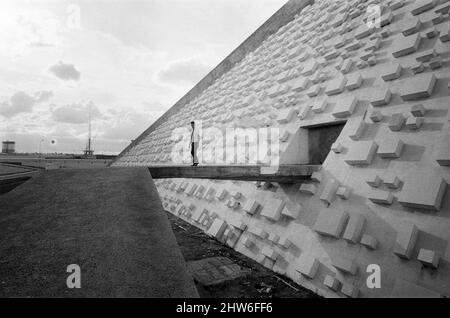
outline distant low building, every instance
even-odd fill
[[[15,153],[15,142],[13,141],[3,141],[2,144],[2,153]]]

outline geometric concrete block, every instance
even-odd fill
[[[352,115],[358,102],[358,100],[353,96],[349,96],[338,101],[336,105],[332,114],[335,118],[344,118],[349,116]]]
[[[373,111],[370,116],[370,118],[374,123],[376,122],[380,122],[384,117],[381,111]]]
[[[302,253],[300,257],[298,262],[299,264],[297,271],[308,278],[313,279],[315,277],[320,264],[318,260],[315,258],[304,253]]]
[[[275,244],[277,244],[280,238],[280,236],[274,233],[270,233],[267,238],[270,241]]]
[[[339,142],[336,142],[331,146],[331,150],[335,153],[341,153],[345,149]]]
[[[416,34],[408,36],[399,36],[394,43],[394,48],[392,54],[395,58],[397,58],[413,53],[417,51],[419,47],[421,39],[421,37],[419,33]]]
[[[391,192],[376,190],[371,190],[368,195],[368,199],[374,203],[379,204],[389,205],[393,203],[394,196],[393,195]]]
[[[243,210],[247,212],[247,213],[252,215],[256,213],[260,206],[258,202],[254,200],[248,200],[243,207]]]
[[[287,237],[283,237],[281,238],[280,238],[277,244],[282,247],[286,249],[290,247],[292,244],[292,243]]]
[[[448,1],[444,1],[444,3],[436,7],[434,10],[435,13],[444,14],[448,14],[449,12],[450,7],[450,3]]]
[[[362,39],[370,35],[374,32],[374,30],[373,28],[369,28],[365,23],[363,23],[355,30],[354,35],[354,37],[358,40]]]
[[[228,194],[228,191],[224,189],[219,193],[218,193],[216,197],[217,197],[218,200],[221,201],[225,199]]]
[[[408,117],[406,121],[406,127],[411,130],[414,130],[418,129],[423,125],[424,121],[424,117]]]
[[[233,191],[230,193],[231,197],[232,197],[237,200],[238,199],[242,197],[242,195],[240,192],[236,191]]]
[[[413,250],[416,243],[419,231],[417,227],[413,224],[403,223],[401,225],[397,235],[396,242],[394,248],[393,253],[397,255],[398,257],[406,259],[410,259]]]
[[[416,2],[415,2],[412,7],[411,10],[411,14],[414,15],[418,15],[435,7],[436,5],[437,0],[420,0]]]
[[[326,275],[325,279],[324,280],[323,284],[332,290],[335,291],[339,290],[339,289],[341,286],[341,282],[336,278],[330,275]]]
[[[433,268],[437,268],[439,263],[440,258],[439,254],[434,251],[426,249],[420,249],[417,259],[425,266],[428,266]]]
[[[402,113],[396,113],[392,115],[388,123],[388,126],[391,131],[399,131],[401,130],[406,119],[405,118]]]
[[[239,208],[240,206],[240,202],[239,202],[234,199],[230,199],[226,202],[226,206],[230,208],[231,209],[235,210]]]
[[[416,56],[416,60],[419,62],[428,62],[435,57],[436,57],[437,54],[435,49],[431,49],[420,53]]]
[[[370,165],[379,146],[373,141],[360,141],[358,142],[354,142],[351,147],[346,159],[344,160],[347,164],[352,165]]]
[[[261,239],[265,239],[268,235],[268,233],[264,230],[260,228],[256,227],[252,227],[254,228],[250,228],[248,231],[254,235],[261,238]]]
[[[437,69],[441,67],[442,67],[443,62],[444,62],[442,57],[440,56],[435,56],[437,57],[433,57],[429,62],[429,65],[432,70]]]
[[[394,63],[388,66],[390,67],[383,73],[382,78],[385,81],[389,81],[397,79],[400,77],[402,69],[402,66],[398,63]]]
[[[361,87],[363,80],[362,76],[358,73],[353,73],[355,74],[349,75],[347,77],[347,81],[346,88],[349,90],[353,90],[358,88]]]
[[[396,137],[391,136],[379,142],[379,147],[377,151],[377,154],[382,158],[399,158],[404,147],[404,145],[403,141]]]
[[[375,250],[377,247],[378,243],[377,239],[372,236],[364,234],[361,239],[360,244],[361,244],[366,247],[372,250]]]
[[[205,191],[206,190],[204,186],[202,184],[201,186],[197,188],[197,190],[195,194],[195,197],[199,198],[197,199],[202,199]]]
[[[346,82],[347,84],[347,79],[344,77],[337,77],[337,78],[329,82],[325,90],[325,94],[329,96],[338,94],[343,92],[345,88]]]
[[[341,186],[337,189],[336,194],[336,195],[342,199],[346,200],[349,199],[349,198],[351,194],[351,190],[349,188],[342,186]]]
[[[320,113],[324,112],[327,107],[328,103],[326,98],[324,98],[316,100],[312,108],[310,109],[315,113]]]
[[[311,108],[311,106],[307,105],[305,105],[300,111],[298,115],[298,117],[302,120],[306,118]]]
[[[363,228],[365,224],[365,219],[363,215],[351,215],[349,219],[347,226],[343,235],[343,239],[351,243],[357,243],[359,240],[361,236]]]
[[[400,204],[406,207],[439,211],[447,188],[447,181],[443,178],[438,178],[436,179],[425,176],[418,176],[417,179],[405,182],[401,191],[398,196],[398,200]]]
[[[322,174],[319,172],[317,171],[312,174],[310,179],[313,181],[318,182],[320,183],[322,180]]]
[[[350,132],[349,133],[349,138],[350,138],[355,141],[359,140],[364,132],[366,127],[366,123],[363,121],[361,121],[358,125],[354,127],[354,129]]]
[[[333,200],[340,185],[338,181],[334,179],[330,179],[326,184],[320,197],[320,201],[321,200],[327,203],[331,203]]]
[[[398,189],[400,185],[401,181],[400,180],[397,176],[391,175],[385,177],[383,182],[386,187],[393,189]]]
[[[209,229],[208,228],[207,234],[214,237],[219,238],[221,237],[224,232],[227,226],[227,223],[224,221],[217,218],[216,218]]]
[[[389,104],[392,95],[391,91],[387,88],[375,88],[373,91],[372,96],[370,101],[373,106],[381,106]]]
[[[270,259],[275,261],[279,256],[279,254],[275,251],[269,247],[268,246],[264,246],[261,251],[262,254]]]
[[[425,115],[426,111],[425,107],[421,104],[417,104],[412,106],[411,107],[411,114],[415,117],[423,117]]]
[[[420,98],[431,97],[432,93],[437,80],[434,74],[425,74],[427,75],[415,76],[411,79],[405,81],[402,86],[400,91],[400,95],[403,100],[406,101],[412,100]]]
[[[319,65],[317,61],[313,59],[314,60],[311,60],[305,64],[303,69],[301,73],[301,75],[305,76],[309,76],[313,74],[317,69]]]
[[[359,292],[358,288],[351,284],[345,283],[343,283],[341,288],[341,292],[348,297],[353,298],[359,297],[358,296]]]
[[[188,196],[192,196],[196,190],[198,186],[197,184],[193,184],[189,187],[191,188],[188,188],[186,193]]]
[[[318,95],[322,87],[318,84],[313,86],[309,89],[308,90],[306,94],[310,97],[314,97]]]
[[[307,194],[314,195],[316,193],[317,189],[317,187],[313,184],[308,184],[304,183],[300,186],[299,191],[299,192]]]
[[[309,83],[309,79],[306,77],[300,77],[296,79],[290,82],[290,83],[292,86],[292,90],[296,92],[298,92],[302,91],[307,88],[307,87]]]
[[[314,230],[320,234],[336,238],[340,238],[341,234],[346,223],[348,219],[348,214],[344,211],[333,209],[323,209],[320,213],[314,226]]]
[[[357,264],[353,261],[347,259],[341,258],[337,258],[332,261],[334,267],[343,272],[351,275],[355,275],[357,270]]]
[[[245,237],[242,242],[245,247],[250,248],[254,246],[255,244],[253,240],[252,241],[251,237]]]
[[[415,63],[414,63],[410,66],[413,73],[416,74],[422,73],[424,70],[424,64],[421,62],[417,62]]]
[[[440,33],[440,37],[439,37],[441,42],[446,42],[450,41],[450,24],[448,23],[445,23],[441,29]]]
[[[279,137],[279,141],[283,143],[286,142],[287,142],[288,138],[289,140],[290,135],[289,131],[284,131],[282,135]]]
[[[277,118],[277,122],[280,124],[284,124],[289,123],[292,119],[297,113],[297,110],[293,108],[288,108],[290,109],[285,109],[281,110]]]
[[[375,176],[371,179],[366,181],[366,182],[369,186],[377,188],[381,185],[382,181],[382,179],[377,175]]]
[[[266,201],[263,208],[261,212],[261,215],[270,220],[274,221],[278,221],[281,217],[281,213],[286,203],[282,200],[276,199],[271,199]]]
[[[213,201],[215,196],[215,192],[216,192],[214,188],[210,187],[206,193],[205,198],[206,200],[211,202],[212,201]]]
[[[403,27],[401,31],[402,31],[403,35],[406,36],[411,35],[418,32],[420,29],[421,25],[421,21],[417,18],[412,18],[408,20],[407,20]]]

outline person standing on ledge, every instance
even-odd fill
[[[192,132],[191,133],[191,153],[193,161],[192,167],[193,166],[197,166],[198,164],[197,151],[200,139],[200,137],[198,133],[195,129],[195,122],[193,121],[191,121]]]

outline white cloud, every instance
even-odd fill
[[[23,91],[19,91],[12,95],[9,101],[5,101],[0,103],[0,115],[9,118],[21,113],[30,113],[33,111],[33,107],[37,104],[46,101],[52,97],[53,93],[50,91],[40,91],[36,92],[32,97]]]
[[[95,119],[100,117],[101,115],[100,111],[95,104],[91,101],[86,102],[81,100],[81,102],[77,102],[63,106],[51,105],[51,111],[53,119],[57,122],[67,123],[74,124],[80,124],[87,123],[89,118],[89,108],[91,113],[91,119]]]
[[[73,80],[78,81],[80,78],[81,73],[77,70],[73,64],[63,63],[65,62],[60,61],[59,63],[50,67],[49,70],[52,73],[57,77],[61,79],[66,81],[69,80]]]
[[[201,60],[197,58],[190,58],[190,59],[172,62],[163,70],[159,73],[159,77],[162,81],[170,83],[185,85],[186,84],[195,84],[205,76],[212,68]]]

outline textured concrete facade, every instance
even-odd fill
[[[203,83],[206,87],[191,92],[122,153],[113,165],[129,166],[173,165],[171,153],[178,140],[171,137],[177,127],[188,126],[191,119],[201,120],[204,128],[251,127],[258,128],[275,127],[280,129],[279,159],[281,164],[310,164],[313,143],[308,142],[314,128],[344,125],[319,171],[310,180],[291,185],[260,182],[178,179],[156,181],[164,208],[275,271],[288,276],[299,284],[327,297],[450,296],[450,265],[450,111],[450,2],[441,0],[402,1],[341,1],[321,0],[303,8],[299,1],[291,1],[276,14],[286,17],[280,28],[225,71]],[[372,271],[378,267],[381,271],[380,286],[374,286]],[[291,20],[281,13],[294,5],[297,11]],[[204,136],[203,150],[211,146],[210,136]],[[379,19],[370,19],[375,7],[380,13]]]

